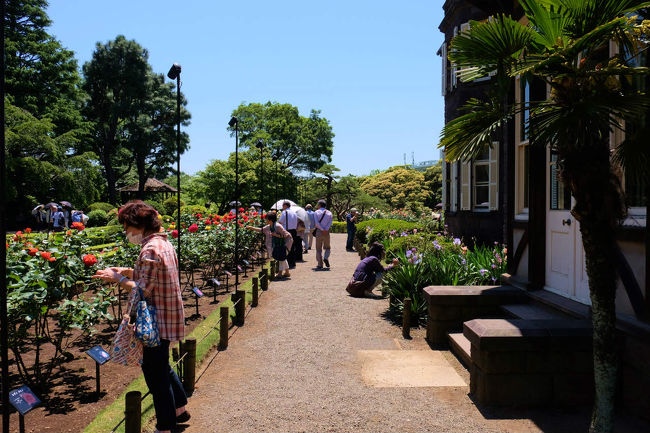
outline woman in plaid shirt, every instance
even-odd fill
[[[149,305],[154,305],[161,341],[161,345],[153,348],[143,347],[143,358],[142,369],[148,387],[152,395],[157,419],[157,428],[160,433],[170,431],[179,423],[188,421],[190,416],[185,407],[187,400],[181,382],[169,363],[169,347],[171,342],[183,340],[184,334],[184,313],[178,274],[178,263],[175,250],[168,240],[166,233],[162,232],[157,210],[141,201],[131,201],[120,209],[118,220],[124,227],[127,238],[131,243],[141,245],[141,251],[133,269],[116,267],[99,270],[95,276],[109,282],[116,282],[124,288],[134,290],[139,284]]]

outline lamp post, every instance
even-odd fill
[[[262,211],[264,207],[264,179],[263,181],[264,174],[263,159],[264,161],[263,152],[264,148],[264,144],[262,140],[261,139],[256,143],[256,147],[259,149],[260,153],[260,197],[259,201],[262,205]]]
[[[176,104],[176,112],[177,128],[176,135],[177,157],[177,231],[178,235],[177,242],[178,278],[180,284],[181,278],[181,203],[180,164],[180,106],[181,102],[180,87],[180,83],[181,65],[177,63],[174,63],[168,72],[167,76],[172,80],[176,80],[177,99]]]
[[[5,206],[7,197],[5,175],[6,177],[5,144],[5,107],[4,103],[5,97],[5,28],[4,24],[5,16],[5,2],[2,2],[0,9],[3,25],[0,31],[0,43],[2,48],[0,58],[0,120],[2,123],[2,135],[0,141],[0,231],[3,237],[6,236],[6,211]],[[7,293],[6,277],[2,277],[0,292],[0,342],[2,393],[2,424],[4,433],[9,433],[10,408],[9,397],[8,350],[8,328]],[[2,275],[6,275],[6,243],[1,246],[0,268]]]
[[[238,246],[239,218],[239,183],[238,160],[238,119],[233,116],[230,120],[228,124],[230,127],[235,129],[236,146],[235,157],[235,172],[236,176],[235,191],[235,248],[234,254],[235,268],[235,290],[237,290],[239,282],[239,257]]]
[[[276,153],[275,155],[273,155],[272,159],[275,163],[275,174],[274,178],[275,182],[275,186],[274,203],[277,203],[278,199],[278,180],[277,175],[278,161],[278,157]]]

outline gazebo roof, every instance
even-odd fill
[[[145,183],[144,188],[144,192],[176,192],[178,190],[169,185],[154,178],[148,178]],[[120,192],[137,192],[139,189],[139,183],[137,182],[133,184],[119,189]]]

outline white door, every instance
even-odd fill
[[[589,303],[588,283],[585,270],[583,248],[578,223],[569,211],[573,204],[571,195],[558,177],[557,156],[548,151],[547,156],[549,179],[547,183],[546,259],[546,289],[583,303]]]

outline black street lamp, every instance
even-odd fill
[[[278,163],[278,158],[277,154],[276,154],[272,156],[272,161],[276,162],[275,163],[275,177],[274,175],[275,181],[275,186],[274,203],[277,203],[278,199],[278,179],[277,175]]]
[[[262,205],[262,211],[264,208],[264,180],[263,181],[264,174],[264,168],[263,163],[264,157],[263,153],[264,149],[264,144],[261,139],[256,143],[256,147],[260,150],[260,197],[259,201]]]
[[[177,93],[176,110],[177,129],[176,134],[177,156],[177,213],[178,211],[177,220],[177,231],[178,235],[177,242],[177,250],[178,270],[179,284],[181,279],[181,220],[181,205],[180,162],[180,106],[181,102],[180,87],[180,83],[181,65],[177,63],[174,63],[168,72],[167,76],[172,80],[176,80]]]
[[[9,397],[8,350],[8,322],[7,299],[7,291],[6,278],[2,277],[0,292],[0,343],[2,394],[2,424],[4,433],[9,433],[10,408]],[[3,25],[0,34],[1,53],[0,60],[0,120],[2,124],[2,136],[0,141],[0,231],[3,237],[6,236],[6,210],[5,206],[7,197],[6,188],[5,133],[5,54],[5,26]],[[6,275],[6,243],[1,245],[0,269],[2,275]],[[5,19],[5,6],[6,2],[3,1],[0,7],[3,23]]]
[[[235,290],[237,290],[239,282],[239,253],[238,249],[239,243],[238,244],[239,221],[239,182],[238,159],[238,119],[233,116],[230,120],[228,124],[231,128],[235,128],[236,147],[235,170],[236,177],[235,190],[235,249],[234,253],[235,271]]]

